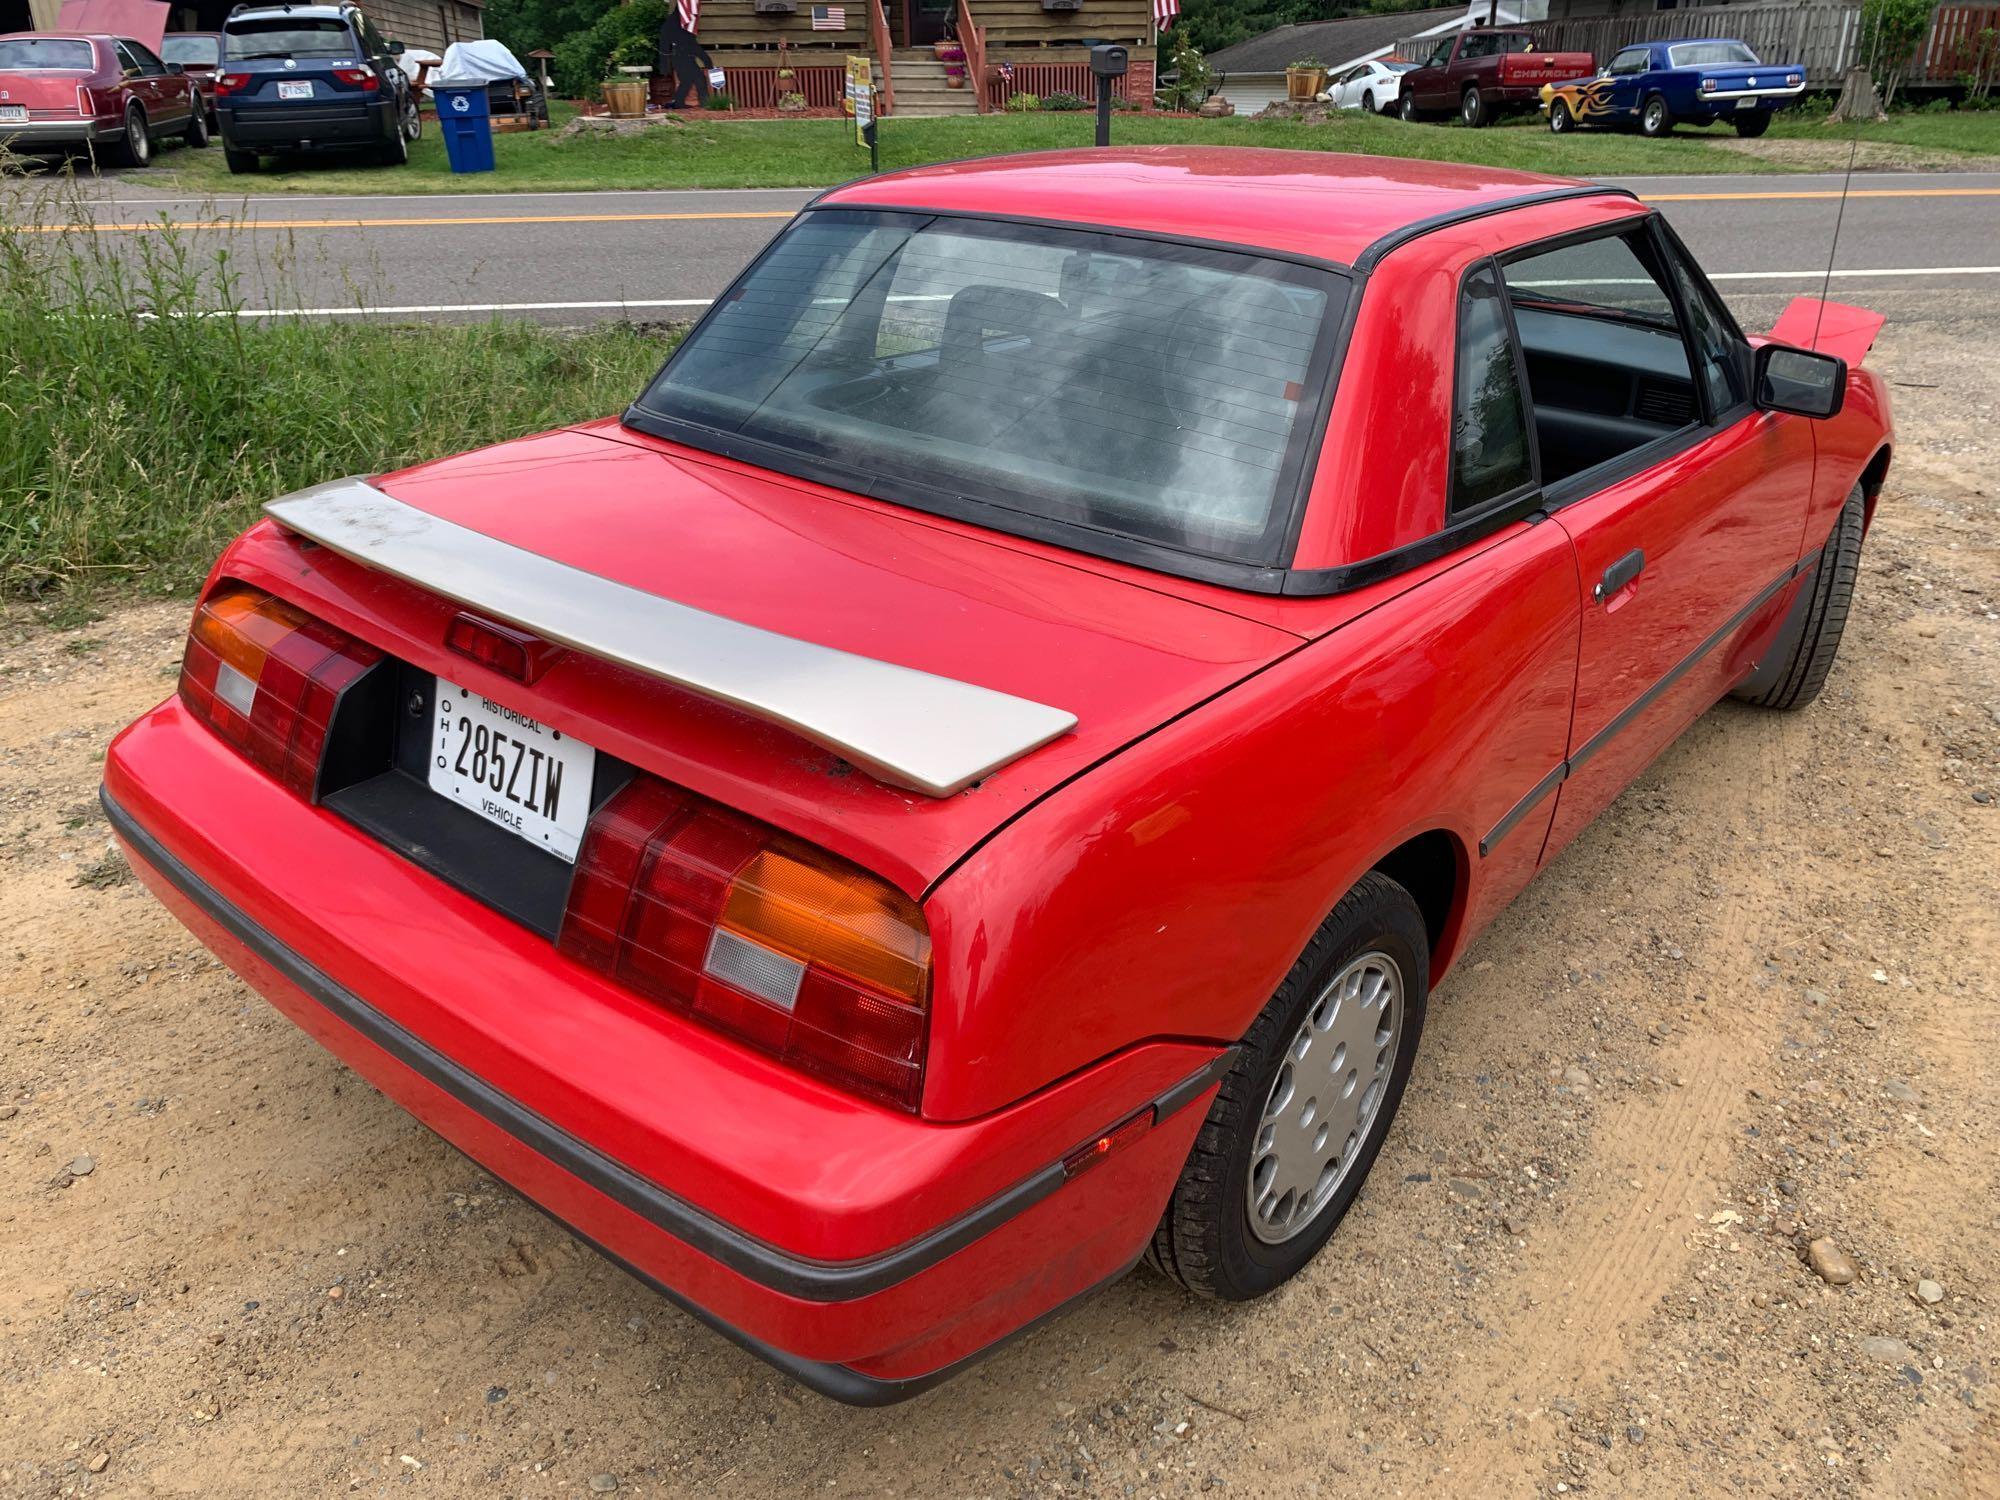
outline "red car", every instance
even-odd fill
[[[1495,914],[1691,721],[1727,692],[1779,709],[1809,702],[1831,666],[1892,439],[1882,381],[1858,366],[1878,316],[1801,301],[1769,338],[1746,338],[1664,221],[1621,190],[1482,168],[1313,153],[1162,148],[1017,156],[884,174],[822,195],[738,278],[624,415],[381,476],[339,480],[278,500],[218,561],[193,620],[179,690],[110,747],[103,802],[140,875],[180,918],[287,1015],[469,1155],[700,1317],[819,1391],[860,1403],[898,1399],[1147,1257],[1196,1292],[1243,1299],[1275,1288],[1312,1258],[1362,1186],[1410,1076],[1430,990]]]
[[[206,110],[209,127],[214,128],[216,85],[221,63],[222,37],[221,32],[181,32],[164,35],[159,54],[171,66],[175,66],[195,84]]]
[[[180,134],[190,147],[208,144],[208,120],[194,82],[134,38],[54,32],[0,34],[0,146],[19,152],[109,147],[114,160],[126,166],[146,166],[151,160],[155,141],[163,135]]]

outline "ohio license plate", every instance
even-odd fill
[[[0,105],[0,122],[25,123],[29,117],[27,106],[11,105]]]
[[[313,84],[309,81],[280,81],[277,85],[277,98],[282,99],[309,99],[313,97]]]
[[[439,678],[436,691],[428,782],[433,791],[568,862],[574,862],[589,815],[596,750],[515,710]]]

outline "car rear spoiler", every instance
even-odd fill
[[[1774,342],[1815,350],[1844,360],[1849,366],[1860,366],[1885,321],[1884,315],[1864,308],[1807,297],[1796,297],[1788,306],[1769,335]]]
[[[891,784],[943,798],[1076,727],[1075,714],[982,687],[765,630],[682,604],[530,552],[411,506],[358,477],[321,484],[269,502],[264,509],[278,524],[341,555],[533,633],[786,726]]]

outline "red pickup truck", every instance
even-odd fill
[[[1530,32],[1477,28],[1441,38],[1419,67],[1404,75],[1399,103],[1401,118],[1413,122],[1455,110],[1467,126],[1478,128],[1504,112],[1536,108],[1542,86],[1595,71],[1594,59],[1589,53],[1537,51]]]

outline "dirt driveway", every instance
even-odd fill
[[[1862,602],[1826,697],[1801,716],[1718,707],[1526,894],[1442,988],[1406,1108],[1356,1213],[1306,1276],[1253,1307],[1196,1304],[1144,1271],[912,1405],[849,1411],[794,1388],[605,1264],[346,1073],[204,954],[109,857],[94,790],[109,733],[169,690],[186,606],[137,606],[74,630],[9,618],[0,658],[0,1495],[783,1495],[1581,1494],[2000,1495],[2000,1011],[2000,577],[1991,302],[1943,292],[1877,298],[1897,319],[1874,358],[1898,383],[1903,448],[1867,552]],[[1814,1236],[1836,1240],[1859,1279],[1829,1286],[1800,1257]]]

